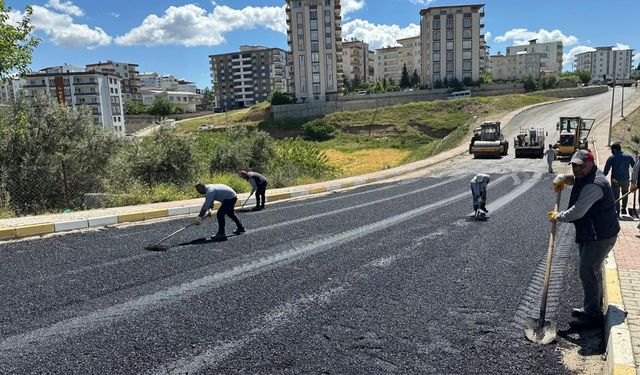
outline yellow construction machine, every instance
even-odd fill
[[[501,132],[500,122],[496,121],[486,121],[474,130],[474,135],[469,146],[469,153],[473,154],[476,157],[489,156],[498,157],[507,155],[509,144],[504,138]]]
[[[555,127],[560,131],[560,136],[558,141],[555,146],[558,157],[570,157],[577,149],[588,149],[589,146],[587,138],[594,123],[595,123],[595,119],[591,119],[576,116],[572,117],[561,117]]]

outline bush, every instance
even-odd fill
[[[294,185],[298,181],[305,176],[317,179],[334,175],[337,170],[328,164],[328,160],[324,152],[319,149],[315,143],[306,141],[299,139],[286,139],[278,142],[274,158],[268,169],[268,173],[270,181],[270,185],[274,187],[281,187]]]
[[[266,132],[260,131],[251,131],[245,127],[233,127],[226,130],[225,135],[215,146],[210,159],[209,172],[211,174],[222,172],[229,172],[238,173],[242,168],[247,168],[258,171],[264,171],[275,153],[273,144],[273,140]]]
[[[267,101],[273,105],[279,105],[290,104],[294,102],[295,98],[289,93],[284,93],[278,90],[277,90],[270,93],[267,99]]]
[[[326,123],[324,119],[318,119],[305,123],[303,126],[303,134],[305,140],[314,141],[322,141],[330,139],[335,137],[336,128],[331,124]]]
[[[535,91],[537,90],[538,86],[535,80],[529,74],[523,81],[524,88],[526,92],[530,92]]]

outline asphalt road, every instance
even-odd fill
[[[599,333],[562,333],[555,344],[544,346],[529,343],[524,337],[524,318],[537,315],[550,225],[545,214],[555,203],[545,163],[537,159],[472,160],[467,155],[429,172],[429,176],[347,190],[319,197],[268,205],[265,211],[239,214],[248,232],[220,244],[209,240],[216,227],[212,220],[185,231],[169,241],[172,246],[167,252],[149,252],[143,248],[192,221],[188,217],[0,244],[0,373],[95,374],[184,374],[307,374],[569,374],[564,351],[579,348],[582,354],[599,357]],[[566,330],[570,308],[581,304],[581,289],[577,277],[573,227],[562,224],[558,231],[547,317]],[[465,220],[472,210],[468,182],[476,171],[493,175],[488,194],[490,218],[486,223]],[[589,98],[554,106],[597,106]],[[227,233],[236,228],[229,221]]]

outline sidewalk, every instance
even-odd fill
[[[613,250],[605,261],[603,276],[605,306],[607,306],[607,315],[605,325],[605,339],[607,343],[607,374],[640,375],[640,326],[640,232],[636,227],[640,221],[624,214],[620,221],[621,231]],[[592,146],[599,168],[602,170],[611,150],[607,147],[609,127],[600,125],[595,131],[591,138]],[[628,113],[634,111],[640,104],[636,102],[627,107]],[[627,205],[632,207],[632,194]],[[614,117],[614,123],[621,119]]]

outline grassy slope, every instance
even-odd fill
[[[233,110],[226,113],[218,113],[200,118],[191,119],[180,122],[178,128],[180,132],[185,133],[197,130],[198,126],[205,124],[211,124],[217,127],[222,127],[238,125],[249,126],[255,126],[264,119],[264,111],[269,107],[269,103],[263,102],[254,106],[243,109]]]
[[[640,107],[630,114],[628,114],[624,120],[619,122],[612,130],[612,142],[620,142],[624,151],[635,157],[636,153],[640,153]]]

